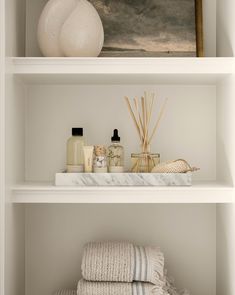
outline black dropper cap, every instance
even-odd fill
[[[111,138],[112,143],[113,141],[118,142],[120,142],[120,138],[118,134],[118,129],[114,129],[113,134],[113,136]]]
[[[72,128],[72,136],[83,136],[83,128]]]

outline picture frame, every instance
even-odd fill
[[[202,0],[195,0],[195,11],[196,29],[196,49],[197,57],[204,57],[204,44],[203,25],[203,13]]]
[[[105,38],[103,48],[100,57],[197,57],[204,57],[203,38],[203,15],[202,0],[118,0],[90,0],[97,10],[101,18],[104,28],[104,32]]]

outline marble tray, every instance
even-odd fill
[[[88,187],[97,186],[192,186],[192,172],[186,173],[57,173],[55,177],[55,186],[79,186],[83,187],[88,186]]]

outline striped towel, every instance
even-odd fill
[[[133,244],[125,242],[93,242],[87,244],[85,247],[82,262],[82,272],[83,278],[89,281],[110,282],[131,282],[135,281],[148,282],[152,283],[158,286],[162,286],[165,284],[164,275],[164,257],[162,252],[160,252],[159,248],[153,247],[148,247],[134,246]]]
[[[140,282],[129,284],[131,283],[113,283],[114,285],[118,284],[119,285],[128,285],[127,287],[128,288],[128,292],[130,292],[130,284],[132,287],[132,291],[131,295],[149,295],[147,294],[156,295],[162,294],[167,295],[190,295],[190,294],[187,290],[183,290],[179,291],[176,288],[174,284],[174,280],[167,278],[167,284],[164,288],[165,292],[160,289],[158,289],[154,288],[151,284],[145,283],[140,283]],[[89,295],[86,290],[89,288],[85,285],[86,281],[85,280],[81,280],[78,284],[78,290],[65,289],[61,289],[54,293],[52,294],[55,295]],[[112,295],[116,293],[109,289],[110,290],[106,292],[113,292],[108,294],[108,295]],[[95,283],[99,285],[106,283]],[[120,292],[120,288],[115,292]],[[130,293],[125,293],[123,294],[127,295]],[[96,291],[93,294],[97,295]],[[119,293],[118,294],[122,295],[123,293]]]
[[[61,289],[59,290],[52,294],[55,295],[77,295],[77,290],[65,289]]]
[[[78,282],[77,291],[77,295],[167,295],[169,294],[162,289],[162,288],[149,283],[145,283],[137,282],[131,283],[109,282],[94,282],[86,281],[82,279]]]

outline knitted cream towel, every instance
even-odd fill
[[[77,295],[77,291],[76,290],[66,289],[61,289],[52,294],[55,295]]]
[[[164,275],[164,257],[159,248],[153,247],[146,247],[134,246],[133,244],[125,242],[94,242],[92,243],[88,243],[85,247],[82,262],[82,272],[83,278],[89,281],[112,282],[131,282],[136,281],[149,282],[161,287],[165,284]]]
[[[86,281],[82,279],[78,282],[77,291],[77,295],[168,295],[168,293],[162,289],[162,288],[149,283],[145,283],[137,282],[131,283],[109,282],[94,282]]]

